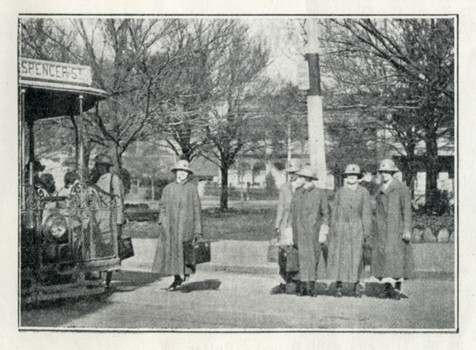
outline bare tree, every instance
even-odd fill
[[[290,155],[292,143],[297,141],[302,144],[305,144],[308,138],[307,113],[306,106],[306,95],[305,91],[299,90],[298,87],[289,83],[262,98],[261,104],[265,107],[266,118],[263,122],[263,127],[267,132],[271,145],[273,151],[271,157],[278,157],[283,154],[287,154],[289,159]]]
[[[73,22],[79,32],[84,45],[84,49],[87,62],[92,68],[94,79],[100,87],[110,93],[110,98],[102,103],[90,115],[87,126],[88,136],[91,143],[109,148],[116,159],[118,167],[121,168],[121,157],[131,143],[147,139],[151,133],[150,124],[155,117],[163,97],[158,93],[156,86],[167,70],[171,69],[167,55],[162,55],[158,60],[159,52],[167,53],[167,48],[163,48],[163,41],[176,24],[176,20],[141,19],[129,18],[122,19],[114,18],[88,20],[78,19]]]
[[[269,61],[269,51],[259,42],[253,41],[247,34],[247,28],[244,24],[235,29],[231,42],[224,53],[216,74],[218,84],[217,88],[220,99],[212,109],[210,121],[206,128],[209,145],[202,154],[220,167],[221,173],[221,191],[220,208],[225,210],[228,206],[228,170],[235,162],[238,156],[251,152],[258,152],[259,141],[264,141],[264,134],[262,128],[257,127],[259,119],[264,115],[257,103],[261,94],[266,92],[267,81],[263,76],[263,72]]]
[[[82,64],[81,47],[77,44],[76,33],[70,29],[64,28],[68,20],[63,20],[47,18],[28,18],[20,20],[19,25],[20,33],[20,56],[36,59]]]
[[[61,61],[71,63],[85,64],[92,67],[93,81],[98,87],[110,93],[110,98],[100,103],[97,108],[87,113],[83,121],[85,135],[84,144],[84,164],[88,164],[90,154],[94,147],[110,149],[110,153],[115,156],[119,172],[121,166],[121,156],[131,143],[148,138],[151,132],[149,126],[163,97],[158,92],[156,85],[167,69],[172,69],[167,54],[167,47],[163,47],[163,40],[172,29],[176,29],[177,20],[139,19],[126,18],[122,19],[111,18],[95,19],[64,19],[36,18],[22,20],[20,24],[21,32],[21,48],[23,57]],[[77,136],[79,132],[78,125],[74,117],[70,116],[69,126],[73,135]],[[53,130],[59,130],[51,122],[49,126]],[[164,53],[158,60],[159,52]]]
[[[159,116],[155,127],[166,140],[168,145],[178,157],[191,161],[200,153],[202,145],[206,142],[206,135],[205,128],[208,123],[208,116],[212,106],[218,98],[221,92],[217,87],[216,72],[217,68],[237,26],[236,21],[225,19],[192,19],[188,20],[180,20],[165,42],[169,50],[170,62],[174,67],[160,80],[158,88],[164,97]]]
[[[328,99],[334,103],[330,108],[365,110],[367,114],[374,116],[379,125],[390,131],[397,141],[404,147],[403,164],[406,175],[411,179],[415,175],[415,147],[419,141],[423,140],[426,146],[424,162],[427,175],[426,190],[429,207],[437,187],[437,177],[439,169],[437,140],[441,137],[452,137],[454,129],[454,20],[445,18],[425,19],[343,19],[322,22],[324,30],[323,38],[328,51],[324,59],[324,70],[332,79],[332,86],[327,86],[329,93],[340,97]]]

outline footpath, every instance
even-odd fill
[[[264,274],[269,275],[278,273],[278,266],[276,262],[268,262],[268,251],[269,241],[238,241],[226,240],[211,243],[211,262],[199,265],[200,271],[220,271],[251,274]],[[413,245],[415,264],[415,278],[438,278],[453,279],[455,271],[455,248],[453,243],[422,243]],[[131,271],[151,272],[154,257],[158,239],[132,239],[135,252],[135,256],[122,262],[122,270]],[[321,256],[318,273],[319,276],[325,276],[325,265]]]
[[[200,271],[218,271],[253,274],[271,275],[278,273],[278,266],[276,262],[267,262],[269,241],[247,241],[225,240],[211,243],[211,262],[199,265]],[[415,265],[415,278],[437,278],[454,279],[455,273],[455,260],[456,252],[454,243],[419,243],[413,245]],[[134,271],[151,272],[157,241],[157,239],[136,239],[132,238],[135,251],[135,256],[122,262],[122,269],[126,271]],[[229,206],[235,208],[271,208],[276,206],[276,200],[262,201],[250,201],[244,202],[230,199]],[[216,207],[218,203],[216,198],[202,198],[202,208]],[[319,276],[325,276],[324,263],[319,263]],[[147,203],[151,209],[157,209],[158,201],[151,201]]]

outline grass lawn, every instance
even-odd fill
[[[238,240],[267,241],[275,237],[274,226],[276,211],[274,208],[230,209],[224,212],[220,212],[213,208],[202,209],[203,228],[204,238],[211,240]],[[131,221],[124,226],[124,235],[134,238],[158,238],[163,229],[158,225],[156,221],[147,221],[143,222]]]

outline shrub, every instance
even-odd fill
[[[417,210],[425,214],[432,215],[436,215],[438,216],[446,214],[450,214],[454,212],[454,206],[451,202],[450,197],[448,191],[444,190],[436,190],[429,194],[426,200],[426,204]]]
[[[447,214],[439,216],[423,214],[419,213],[415,213],[413,216],[413,227],[423,230],[427,228],[430,228],[435,237],[441,229],[446,228],[451,234],[454,230],[454,216]]]

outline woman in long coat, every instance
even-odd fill
[[[400,299],[401,283],[402,279],[411,277],[414,269],[413,253],[412,246],[410,242],[412,221],[411,214],[411,205],[409,191],[401,182],[393,178],[393,174],[399,171],[391,159],[386,159],[381,162],[378,172],[382,175],[382,183],[376,198],[377,205],[376,214],[377,231],[374,236],[372,244],[372,275],[378,278],[390,278],[396,281],[394,291],[390,283],[386,283],[386,287],[385,292],[380,295],[381,298],[389,298]]]
[[[301,162],[297,159],[292,159],[288,165],[289,166],[283,170],[287,173],[288,181],[279,189],[279,198],[277,204],[277,212],[275,224],[275,229],[279,246],[293,246],[293,239],[291,219],[292,218],[291,211],[291,204],[295,189],[294,185],[297,178],[296,172],[301,169]],[[280,269],[280,281],[284,279],[285,284],[281,283],[271,291],[271,294],[286,293],[286,285],[291,286],[296,272],[287,272],[286,269]]]
[[[299,160],[293,159],[285,170],[288,175],[289,179],[280,189],[279,193],[279,197],[277,205],[277,212],[275,224],[275,229],[276,229],[280,245],[293,245],[291,217],[291,204],[294,192],[293,183],[297,178],[296,172],[300,170],[301,165]]]
[[[161,200],[159,206],[159,223],[164,227],[164,235],[159,238],[159,244],[154,262],[153,271],[159,273],[164,276],[169,276],[174,275],[174,282],[169,286],[168,290],[172,291],[177,289],[190,274],[195,272],[195,266],[184,266],[183,242],[191,241],[202,233],[201,206],[197,188],[189,180],[189,174],[193,174],[187,161],[181,159],[172,169],[176,176],[176,181],[168,185],[164,188]],[[181,278],[180,274],[185,274],[184,279]]]
[[[295,183],[297,188],[292,201],[292,219],[293,237],[294,245],[298,248],[299,260],[299,295],[306,295],[315,296],[314,289],[315,280],[317,279],[317,265],[319,261],[320,251],[320,245],[324,242],[329,230],[329,210],[327,196],[324,190],[317,188],[312,182],[312,180],[317,180],[316,170],[308,166],[306,166],[295,174],[299,176]]]
[[[363,177],[359,166],[352,164],[347,166],[343,175],[346,179],[345,185],[338,190],[335,197],[333,205],[331,225],[331,233],[329,241],[329,265],[328,269],[331,279],[337,281],[336,297],[342,297],[342,282],[351,282],[355,284],[354,289],[354,294],[357,298],[361,296],[359,281],[363,266],[363,251],[364,239],[370,237],[372,218],[371,200],[369,192],[358,183],[358,178]]]

